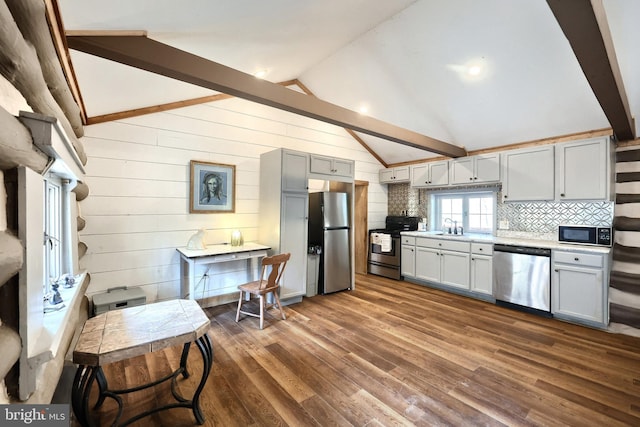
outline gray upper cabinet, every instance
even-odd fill
[[[567,200],[605,200],[611,198],[611,162],[609,137],[604,136],[587,140],[569,142],[556,145],[555,153],[556,167],[556,181],[555,194],[556,200],[562,201]]]
[[[379,183],[402,183],[410,181],[410,170],[409,166],[400,166],[400,167],[381,169],[379,172]]]
[[[450,184],[468,184],[477,183],[496,182],[500,180],[500,153],[492,153],[455,159],[450,162]]]
[[[503,202],[530,201],[549,201],[554,200],[554,145],[546,145],[536,147],[502,152],[502,184]]]
[[[282,191],[299,192],[308,192],[308,173],[307,169],[308,159],[308,154],[294,151],[282,150],[281,152],[282,156],[281,163],[282,167],[277,169],[277,173],[281,173],[282,179]]]
[[[350,160],[336,158],[311,154],[310,157],[310,172],[313,174],[318,174],[335,176],[350,177],[354,177],[354,161]]]
[[[435,162],[430,162],[411,166],[411,187],[445,186],[449,184],[449,161],[439,161]]]

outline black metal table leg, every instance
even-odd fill
[[[184,344],[182,353],[180,361],[180,366],[183,370],[182,372],[183,378],[188,378],[190,375],[187,369],[187,368],[186,364],[190,347],[191,343],[189,342]]]
[[[213,362],[213,351],[212,344],[208,335],[206,333],[196,341],[196,343],[202,355],[203,363],[203,372],[201,380],[192,400],[192,406],[195,418],[200,425],[204,424],[205,418],[201,411],[199,398],[208,378]]]
[[[99,394],[93,410],[102,405],[106,397],[113,398],[118,403],[119,409],[112,425],[126,426],[144,417],[163,410],[180,407],[191,408],[198,424],[204,424],[205,418],[201,410],[199,399],[210,373],[213,362],[213,349],[210,337],[206,333],[195,341],[202,356],[203,362],[203,370],[200,382],[191,400],[183,398],[175,389],[177,377],[181,375],[185,378],[190,377],[187,368],[187,360],[190,347],[190,343],[186,343],[183,347],[179,368],[172,373],[155,381],[135,387],[119,390],[112,390],[108,389],[108,383],[101,366],[91,366],[79,365],[75,375],[72,390],[72,405],[73,411],[79,423],[83,426],[93,426],[94,424],[89,414],[90,392],[95,381],[98,385]],[[119,395],[137,391],[152,387],[168,380],[172,381],[172,393],[178,402],[151,409],[135,416],[118,425],[118,423],[123,412],[123,401]]]
[[[83,404],[83,398],[88,380],[91,374],[91,368],[83,365],[78,365],[72,386],[72,405],[73,411],[78,421],[82,425],[88,425],[88,415]]]
[[[94,404],[94,409],[100,407],[103,403],[106,397],[105,393],[108,389],[108,384],[102,368],[99,365],[96,369],[96,378],[99,388],[99,397],[95,405]]]
[[[98,382],[99,391],[99,395],[96,403],[94,409],[102,405],[106,397],[112,397],[118,404],[118,412],[112,425],[116,425],[123,412],[123,403],[120,397],[108,390],[108,384],[101,367],[79,365],[75,375],[72,387],[72,405],[73,411],[79,423],[83,426],[94,426],[93,421],[89,414],[90,400],[90,394],[94,382]]]

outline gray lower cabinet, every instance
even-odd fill
[[[608,255],[570,251],[553,250],[552,294],[552,312],[555,317],[592,326],[606,327],[609,321],[608,306]]]
[[[415,237],[402,236],[401,241],[401,276],[410,278],[415,277],[415,262],[416,258],[415,253]]]
[[[304,295],[306,294],[306,280],[300,278],[306,278],[307,242],[308,224],[307,226],[308,197],[306,194],[290,193],[283,193],[282,200],[280,248],[279,253],[291,253],[291,257],[285,269],[281,283],[280,296],[283,300]]]
[[[457,290],[464,294],[491,301],[493,297],[493,244],[423,237],[402,236],[402,275],[410,281],[428,282],[453,292]],[[610,254],[587,251],[553,249],[552,257],[551,309],[553,316],[559,319],[594,327],[606,328],[609,322],[608,290]]]
[[[471,250],[470,277],[470,290],[473,292],[493,297],[493,263],[492,258],[493,248],[493,244],[477,243],[471,243]]]
[[[420,237],[402,236],[402,251],[401,266],[402,276],[409,281],[428,282],[453,290],[459,290],[465,294],[487,300],[493,299],[493,272],[492,265],[493,243],[479,243],[462,240],[441,239],[428,237]]]
[[[468,290],[470,281],[469,271],[470,253],[470,243],[466,242],[445,240],[426,238],[416,238],[415,270],[417,279],[433,282],[452,287]]]
[[[416,266],[415,270],[416,272],[415,277],[418,279],[431,282],[441,282],[441,269],[440,254],[439,250],[426,247],[416,247]]]

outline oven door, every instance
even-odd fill
[[[390,251],[383,251],[382,245],[373,243],[370,235],[369,248],[368,273],[377,275],[397,280],[401,280],[400,269],[400,246],[400,237],[391,237]]]
[[[373,243],[370,236],[369,243],[369,261],[374,263],[390,265],[396,267],[400,267],[400,239],[397,237],[391,237],[391,244],[390,251],[383,251],[383,246],[379,244]]]

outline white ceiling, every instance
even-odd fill
[[[251,74],[262,69],[268,70],[267,80],[278,82],[297,78],[321,99],[354,110],[367,104],[370,116],[465,148],[469,151],[610,127],[566,39],[545,0],[322,0],[193,0],[187,3],[168,0],[143,0],[85,1],[58,0],[66,30],[146,30],[151,38]],[[214,92],[71,50],[71,57],[89,117],[210,95]],[[637,117],[640,106],[640,0],[603,0],[632,114]],[[367,144],[389,165],[434,156],[423,151],[360,134]],[[462,71],[472,60],[485,66],[481,78],[470,78]]]

